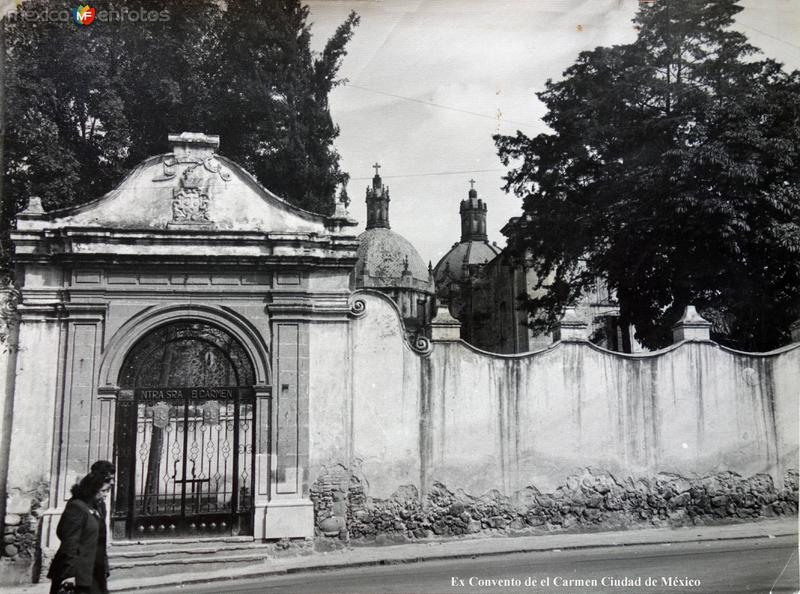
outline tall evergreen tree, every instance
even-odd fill
[[[290,196],[295,203],[307,209],[322,212],[331,212],[336,186],[346,184],[348,176],[339,169],[339,156],[332,144],[339,133],[329,114],[328,95],[337,82],[336,74],[359,17],[353,12],[329,40],[320,56],[310,51],[310,28],[307,22],[308,8],[298,1],[242,0],[230,4],[220,30],[220,44],[214,87],[219,93],[216,100],[222,106],[211,120],[223,131],[221,151],[243,165],[268,187],[280,195]]]
[[[549,109],[545,121],[552,130],[530,139],[523,134],[495,137],[502,162],[512,165],[505,188],[523,198],[524,215],[510,226],[510,246],[533,255],[540,284],[550,289],[541,296],[527,300],[536,328],[551,328],[564,306],[578,299],[601,276],[617,295],[622,323],[635,325],[638,339],[651,348],[668,345],[671,327],[687,304],[696,304],[713,322],[716,339],[743,349],[773,348],[787,341],[789,326],[800,311],[800,72],[787,73],[776,61],[761,59],[743,35],[729,28],[740,9],[735,0],[660,0],[641,9],[635,20],[640,35],[630,44],[583,52],[558,82],[549,81],[539,97]]]
[[[214,0],[172,0],[156,8],[169,10],[169,18],[131,22],[126,20],[98,21],[86,27],[68,22],[26,19],[13,15],[3,20],[6,35],[4,191],[0,224],[0,269],[10,265],[8,234],[15,215],[31,195],[39,195],[48,209],[74,205],[97,198],[118,183],[127,171],[146,156],[167,151],[167,133],[193,129],[222,135],[221,153],[243,164],[264,185],[299,206],[322,212],[332,211],[337,186],[348,181],[332,143],[339,133],[329,114],[328,97],[358,18],[352,13],[318,54],[311,51],[307,8],[297,0],[230,2],[226,8]],[[142,0],[102,0],[91,4],[97,10],[153,10],[153,3]],[[25,0],[16,11],[32,13],[66,9],[56,0]]]

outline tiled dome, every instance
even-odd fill
[[[428,270],[419,254],[409,241],[388,228],[379,227],[366,230],[359,237],[360,244],[357,251],[357,262],[354,275],[362,287],[395,287],[407,285],[410,279],[412,284],[419,289],[433,293],[434,289]]]
[[[495,246],[484,240],[474,240],[455,244],[451,249],[439,262],[434,269],[434,276],[437,286],[444,286],[450,282],[464,280],[470,266],[484,264],[495,258],[501,251],[499,247]]]

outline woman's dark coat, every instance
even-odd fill
[[[68,501],[57,527],[57,535],[62,542],[51,564],[48,576],[55,584],[73,576],[78,587],[90,587],[96,576],[108,576],[108,563],[105,544],[106,529],[104,519],[99,511],[80,499],[74,497]]]

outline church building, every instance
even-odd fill
[[[461,322],[461,339],[484,351],[507,354],[522,353],[547,347],[552,341],[552,335],[536,333],[528,326],[528,314],[519,298],[523,295],[536,295],[537,281],[530,256],[515,255],[487,240],[487,204],[478,197],[474,179],[469,181],[471,186],[466,199],[460,202],[461,238],[434,267],[437,299],[448,306],[451,314]],[[614,351],[622,350],[621,330],[618,323],[618,307],[602,279],[598,279],[594,289],[582,297],[569,314],[587,320],[589,341]]]
[[[489,335],[501,331],[489,310],[492,306],[490,294],[494,294],[490,281],[483,272],[487,264],[496,258],[501,251],[497,245],[489,243],[486,224],[487,206],[478,196],[473,179],[467,199],[460,202],[461,237],[434,267],[434,274],[438,299],[447,304],[452,315],[461,321],[461,338],[473,345],[484,349]]]
[[[390,199],[388,186],[384,186],[378,171],[380,165],[376,164],[372,185],[366,189],[367,222],[365,230],[358,238],[357,262],[353,273],[354,287],[360,289],[372,289],[384,293],[394,301],[404,322],[406,330],[411,336],[428,334],[435,310],[433,274],[410,242],[390,228],[389,207]]]

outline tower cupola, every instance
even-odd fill
[[[383,185],[382,180],[378,172],[381,166],[376,162],[373,166],[375,169],[375,174],[372,181],[372,187],[367,187],[366,193],[367,215],[366,229],[383,228],[390,229],[389,218],[389,187]]]
[[[462,200],[460,205],[461,225],[461,242],[478,241],[487,240],[486,220],[487,210],[486,204],[478,198],[478,194],[474,187],[475,181],[471,179],[470,182],[471,187],[466,200]]]

